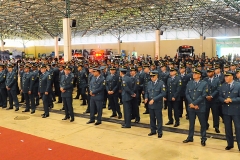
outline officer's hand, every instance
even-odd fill
[[[45,92],[45,95],[48,95],[48,92]]]
[[[207,96],[206,98],[209,102],[210,100],[211,102],[212,98],[211,96]]]
[[[172,97],[172,101],[175,101],[175,99],[176,98]]]
[[[148,99],[145,99],[145,105],[148,101]]]
[[[111,94],[111,91],[108,91],[108,94]]]
[[[192,103],[190,104],[189,105],[190,108],[195,108],[193,104]]]
[[[165,101],[168,99],[164,98],[162,99]]]
[[[152,101],[151,99],[149,103],[151,106],[154,102],[153,98]]]
[[[223,101],[228,104],[229,103],[229,99],[228,98]]]
[[[228,103],[232,102],[231,98],[228,97],[227,100],[230,102]]]
[[[197,104],[196,106],[193,107],[197,110],[199,109],[198,105]]]
[[[136,97],[136,96],[135,92],[132,96],[131,94],[132,97]]]
[[[28,91],[28,94],[31,94],[31,91]]]
[[[144,91],[142,91],[142,94],[144,94]]]
[[[38,92],[39,97],[40,96],[40,92]]]

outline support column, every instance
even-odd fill
[[[5,41],[1,40],[1,51],[4,51],[4,42]]]
[[[203,52],[203,37],[204,36],[200,35],[200,54],[199,52],[200,56],[201,56]]]
[[[55,37],[55,58],[59,58],[59,50],[58,41],[58,37]]]
[[[66,62],[72,60],[71,44],[71,33],[70,22],[70,18],[64,18],[63,21],[63,31],[64,47],[64,61]]]
[[[118,53],[121,57],[121,43],[119,38],[118,41]]]
[[[160,57],[160,37],[161,39],[160,34],[160,30],[156,30],[155,33],[155,39],[156,37],[155,44],[155,56]]]

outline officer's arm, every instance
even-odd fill
[[[219,90],[221,83],[220,85],[220,81],[218,81],[217,84],[217,89],[209,96],[212,96],[214,98],[219,94]]]
[[[233,98],[230,97],[232,101],[231,103],[237,103],[237,105],[240,101],[240,84],[237,84],[236,88],[237,86],[238,88],[238,93],[237,97],[233,97]]]
[[[30,77],[30,82],[29,91],[32,91],[33,85],[35,80],[33,74],[31,74]]]
[[[107,93],[109,91],[108,82],[107,80],[106,80],[106,84],[105,85]],[[105,78],[108,79],[108,75],[107,78]]]
[[[50,92],[50,90],[52,86],[51,85],[52,81],[52,77],[50,73],[47,78],[47,83],[45,92]]]
[[[8,88],[11,88],[17,81],[17,77],[16,72],[13,76],[13,78],[11,78],[11,80],[9,84],[8,83]]]
[[[97,94],[101,92],[103,89],[104,91],[105,85],[105,81],[103,77],[100,83],[101,84],[103,85],[98,86],[100,87],[95,90],[92,90],[92,94]]]
[[[153,98],[154,101],[158,101],[164,99],[162,98],[166,96],[166,89],[164,84],[162,83],[160,87],[160,92],[161,90],[160,94]]]
[[[219,98],[218,98],[221,103],[224,103],[225,99],[223,95],[223,91],[222,93],[223,89],[223,87],[222,85],[219,89]]]
[[[191,99],[189,91],[189,86],[191,81],[190,80],[187,84],[186,90],[185,93],[186,99],[187,99],[189,104],[191,104],[193,100]]]
[[[129,83],[123,82],[123,87],[125,91],[131,95],[134,95],[134,92],[130,89],[128,85],[127,84]]]
[[[193,105],[197,105],[201,103],[205,98],[207,95],[207,90],[208,86],[206,82],[205,82],[202,92],[202,94],[193,102],[192,103]]]
[[[5,82],[6,76],[4,73],[0,80],[0,84],[1,83]]]
[[[144,93],[144,98],[147,99],[149,98],[148,91],[149,90],[146,90]],[[148,88],[148,84],[146,88],[147,89]]]
[[[175,93],[174,94],[173,98],[175,98],[179,96],[182,86],[181,78],[179,78],[179,80],[177,84],[177,89]]]
[[[137,92],[139,89],[139,79],[137,78],[134,83],[134,88],[133,89],[134,93],[138,93]]]
[[[119,79],[118,75],[116,79],[118,81],[116,86],[114,86],[113,91],[114,93],[118,92],[118,91],[120,84],[118,80],[119,80]]]

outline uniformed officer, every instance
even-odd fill
[[[145,94],[148,82],[151,81],[150,74],[149,64],[146,64],[142,67],[144,67],[144,74],[145,72],[144,76],[143,89],[142,93]],[[148,107],[148,103],[145,103],[145,109],[146,109],[144,113],[142,114],[149,114]]]
[[[83,114],[90,113],[90,101],[91,97],[90,92],[90,83],[93,77],[94,77],[93,74],[93,66],[89,66],[88,82],[87,85],[87,104],[88,104],[87,108],[85,112],[83,112]]]
[[[46,68],[46,64],[45,66],[44,64],[40,66],[41,70],[41,74],[42,73],[39,78],[39,83],[38,92],[39,96],[43,97],[42,98],[44,109],[44,114],[42,114],[42,118],[46,118],[49,117],[49,106],[50,94],[52,91],[52,87],[51,82],[52,84],[52,78],[49,72],[47,72]]]
[[[133,91],[131,80],[131,78],[127,76],[126,77],[127,69],[120,68],[119,71],[120,71],[120,75],[122,79],[121,84],[122,94],[122,99],[124,111],[124,125],[123,123],[122,128],[131,128],[131,115],[132,113],[131,108],[132,110],[131,103],[132,97],[136,97],[136,95]]]
[[[174,124],[174,127],[178,127],[180,125],[179,114],[179,109],[180,97],[180,93],[182,85],[181,79],[178,75],[177,77],[177,68],[170,68],[170,76],[167,81],[167,96],[168,114],[168,118],[169,120],[167,124],[166,122],[166,125],[170,125]],[[174,113],[175,124],[172,116],[172,111],[173,109]]]
[[[140,87],[140,82],[139,78],[136,73],[137,73],[136,68],[132,67],[131,69],[130,67],[130,72],[132,85],[133,91],[136,95],[136,97],[132,97],[131,103],[132,109],[132,119],[135,119],[135,123],[139,123],[140,122],[139,107],[139,103],[140,99],[139,101]]]
[[[7,107],[7,92],[5,83],[6,79],[6,74],[4,70],[4,64],[0,64],[0,98],[1,96],[0,101],[0,107],[5,108]]]
[[[189,131],[187,139],[182,142],[184,143],[193,142],[193,138],[194,132],[195,122],[196,116],[198,117],[201,127],[201,145],[204,146],[206,145],[206,139],[207,141],[206,134],[206,118],[205,120],[206,105],[207,87],[207,82],[206,82],[203,80],[201,80],[201,71],[196,69],[194,70],[193,71],[193,80],[189,81],[187,85],[186,92],[186,97],[188,101],[189,105],[188,104],[189,118]]]
[[[60,88],[59,80],[60,82],[59,77],[59,72],[60,72],[57,64],[54,62],[53,64],[52,62],[53,72],[53,78],[52,76],[53,83],[55,94],[55,96],[58,96],[58,100],[57,103],[62,103]]]
[[[78,91],[81,96],[82,100],[83,100],[81,106],[86,105],[87,97],[86,92],[87,84],[88,76],[84,69],[83,68],[83,64],[79,64],[77,69],[78,71],[76,75],[77,75],[77,79]]]
[[[33,102],[31,101],[33,97],[33,85],[34,79],[32,79],[32,73],[28,72],[30,71],[30,66],[26,65],[25,65],[24,69],[24,73],[22,78],[21,89],[21,93],[23,93],[25,98],[26,106],[25,110],[21,112],[30,112],[30,101]],[[35,102],[33,105],[31,102],[31,112],[32,114],[35,113]]]
[[[64,73],[64,66],[63,65],[59,65],[58,69],[59,69],[59,85],[61,81],[61,77],[66,74]],[[66,109],[64,108],[64,104],[63,104],[63,107],[60,109],[60,111],[64,111]],[[60,97],[59,97],[59,101],[62,101],[62,98],[61,95],[60,95]],[[76,76],[74,75],[74,76]],[[60,90],[60,88],[59,89]],[[61,91],[60,92],[61,92]],[[61,93],[60,94],[61,94]]]
[[[240,109],[239,105],[240,101],[240,84],[234,80],[233,75],[234,77],[234,72],[230,71],[227,71],[225,74],[225,83],[220,87],[219,94],[219,99],[222,105],[222,110],[224,118],[225,131],[227,142],[227,146],[225,149],[225,150],[229,150],[233,148],[234,146],[234,140],[232,123],[234,123],[236,138],[238,146],[239,152],[240,150]]]
[[[21,64],[19,66],[18,74],[20,82],[19,84],[18,82],[18,87],[21,87],[22,79],[24,72],[24,66],[25,65]],[[24,93],[21,93],[21,101],[18,103],[23,103],[25,99],[24,98]],[[17,69],[16,70],[17,72]]]
[[[191,77],[189,74],[186,74],[186,67],[184,65],[180,65],[179,70],[179,76],[181,77],[182,85],[181,90],[179,94],[180,94],[180,98],[179,113],[180,117],[182,117],[183,111],[183,101],[184,101],[186,112],[186,117],[187,121],[189,119],[188,116],[188,109],[187,111],[188,102],[185,95],[186,87],[188,82],[190,81]]]
[[[150,76],[151,76],[151,80],[152,81],[148,82],[147,88],[147,92],[145,92],[145,103],[149,103],[149,108],[150,122],[150,126],[151,132],[147,135],[150,136],[155,135],[157,130],[158,133],[158,138],[161,138],[163,134],[162,131],[162,126],[163,120],[162,115],[163,101],[163,97],[167,96],[166,95],[166,89],[164,84],[163,81],[159,80],[158,77],[158,71],[151,71]],[[157,126],[156,124],[157,121]]]
[[[138,104],[140,107],[141,101],[141,97],[143,96],[144,98],[144,94],[142,94],[143,88],[144,77],[144,73],[141,65],[139,64],[137,68],[138,69],[138,73],[137,74],[139,78],[139,84],[140,82],[139,86],[140,84],[139,89],[139,93],[138,97],[139,95],[138,100],[139,100]]]
[[[101,70],[98,68],[94,68],[93,70],[93,74],[94,76],[91,81],[89,87],[91,97],[90,100],[90,119],[87,123],[87,124],[94,123],[95,121],[95,110],[97,110],[97,123],[96,121],[95,125],[100,125],[102,120],[102,113],[104,97],[105,81],[104,77],[101,74]]]
[[[15,105],[15,111],[18,111],[19,109],[19,102],[17,96],[17,75],[14,71],[13,73],[13,66],[14,65],[10,64],[6,67],[8,67],[8,72],[7,74],[5,83],[9,99],[9,101],[10,107],[6,110],[13,109],[13,101]]]
[[[61,96],[63,101],[63,103],[65,110],[65,117],[61,120],[66,120],[70,118],[70,122],[73,122],[74,120],[74,114],[72,102],[73,100],[72,96],[73,90],[73,85],[74,75],[72,74],[70,74],[72,68],[70,66],[66,66],[64,70],[65,75],[63,75],[61,76],[60,85]]]
[[[112,115],[109,117],[116,117],[118,112],[118,119],[121,119],[122,117],[122,115],[120,107],[118,103],[119,85],[120,87],[119,80],[119,75],[116,74],[116,67],[112,66],[111,68],[110,66],[110,73],[106,78],[106,90],[108,94],[108,98],[109,104],[111,107],[112,111]]]
[[[159,72],[159,79],[163,81],[165,85],[167,85],[167,81],[169,77],[169,72],[168,72],[165,64],[163,62],[160,66],[161,72]],[[167,95],[167,93],[165,98],[164,96],[164,108],[166,111],[167,107],[167,97],[166,99]]]
[[[37,64],[33,64],[32,66],[32,70],[31,74],[32,73],[33,88],[32,95],[34,95],[30,98],[32,98],[31,101],[31,105],[33,105],[32,109],[33,107],[33,109],[36,108],[37,105],[38,107],[39,103],[38,89],[39,85],[39,70],[37,68]],[[34,112],[35,111],[32,111],[32,115]]]
[[[206,117],[205,115],[206,121],[206,130],[208,130],[209,126],[208,120],[209,118],[210,109],[211,109],[213,118],[213,127],[215,128],[215,132],[218,133],[220,133],[219,128],[219,107],[221,107],[219,104],[219,99],[218,101],[219,93],[219,88],[221,85],[219,78],[215,77],[214,76],[214,68],[207,68],[207,76],[209,76],[204,79],[208,84],[208,86],[207,90],[208,90],[206,98]]]

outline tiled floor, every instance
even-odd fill
[[[203,147],[200,144],[200,137],[195,137],[193,143],[183,144],[182,142],[188,135],[163,131],[163,136],[160,140],[155,136],[150,137],[146,135],[151,131],[149,129],[137,127],[133,127],[130,129],[122,129],[119,124],[114,123],[104,122],[100,126],[95,126],[92,124],[85,124],[89,119],[76,117],[74,122],[64,121],[60,120],[65,116],[61,114],[51,113],[49,118],[43,119],[41,117],[42,111],[37,110],[34,115],[30,115],[30,113],[21,113],[20,111],[24,109],[22,108],[17,113],[12,110],[9,111],[5,110],[0,110],[0,118],[1,116],[0,126],[12,129],[59,142],[110,155],[126,159],[137,160],[188,160],[192,159],[203,160],[209,159],[214,160],[236,160],[240,158],[240,153],[236,147],[229,151],[225,151],[226,141],[222,140],[212,139],[211,138],[207,140],[207,146]],[[74,100],[74,108],[76,113],[81,113],[86,110],[86,106],[80,106],[80,100]],[[188,129],[188,121],[184,118],[182,118],[180,128]],[[149,116],[141,114],[141,122],[148,123],[149,121]],[[106,109],[104,109],[103,114],[104,117],[109,117],[112,113]],[[63,106],[60,104],[55,105],[54,109],[59,109]],[[167,123],[166,111],[164,111],[164,123]],[[18,116],[19,119],[24,118],[29,118],[25,120],[13,120]],[[221,122],[221,134],[223,134],[223,125]],[[199,130],[199,125],[197,121],[196,130]],[[141,113],[143,113],[144,109],[141,105]],[[209,132],[214,132],[213,128],[210,128]],[[43,107],[40,104],[39,108]]]

